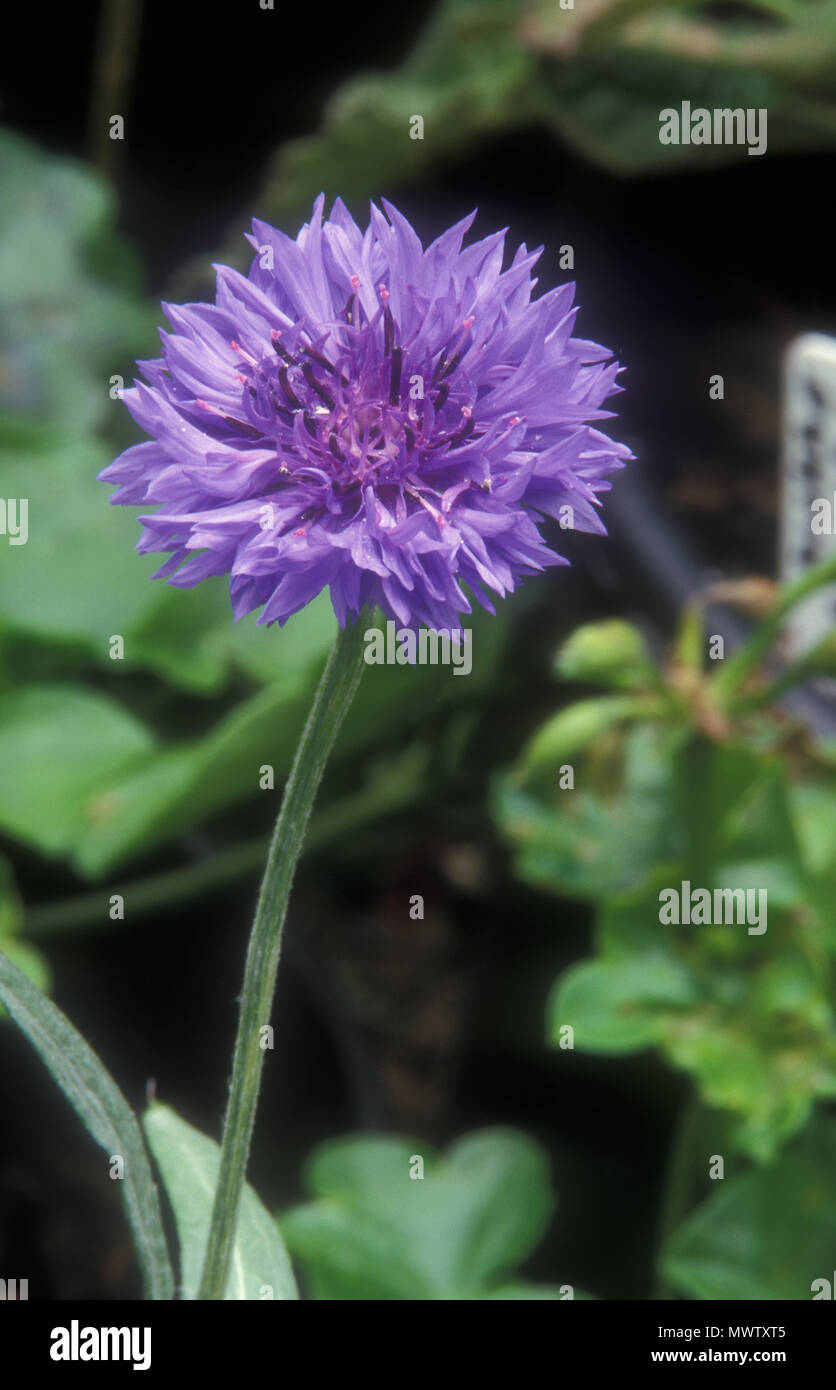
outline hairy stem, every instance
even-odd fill
[[[260,1045],[260,1029],[269,1022],[280,954],[282,930],[296,865],[303,845],[310,814],[329,755],[364,670],[362,626],[360,621],[339,631],[321,679],[285,789],[268,856],[251,931],[245,969],[229,1099],[224,1128],[219,1172],[199,1293],[200,1300],[218,1300],[224,1297],[259,1093],[264,1053]]]

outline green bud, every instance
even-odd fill
[[[621,620],[614,619],[586,625],[576,630],[561,647],[554,662],[554,670],[564,678],[623,689],[645,689],[654,683],[656,669],[648,653],[641,635],[635,627]]]

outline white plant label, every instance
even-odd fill
[[[805,334],[793,342],[785,358],[784,434],[780,547],[780,575],[785,584],[832,555],[836,528],[836,338],[818,334]],[[806,651],[836,626],[836,584],[814,593],[794,610],[786,626],[787,656],[796,657]]]

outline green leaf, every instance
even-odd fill
[[[76,850],[76,861],[83,874],[98,875],[126,856],[201,822],[212,812],[253,796],[274,799],[291,765],[323,660],[316,654],[332,627],[319,600],[307,617],[300,612],[283,631],[252,628],[268,659],[275,654],[279,676],[271,685],[239,703],[199,740],[161,749],[138,770],[112,780],[106,795],[107,815],[88,822]],[[371,666],[366,672],[335,749],[335,760],[408,731],[410,737],[437,710],[450,703],[473,699],[474,692],[490,680],[500,653],[508,620],[483,615],[473,615],[473,670],[466,680],[454,676],[451,669],[437,666]],[[259,791],[259,768],[268,764],[274,768],[275,791]],[[294,654],[294,632],[300,635]]]
[[[0,952],[0,999],[21,1031],[26,1035],[97,1144],[111,1157],[118,1154],[124,1159],[124,1175],[119,1184],[143,1277],[147,1298],[158,1300],[171,1299],[173,1282],[156,1189],[136,1117],[103,1064],[65,1016],[5,955]]]
[[[146,582],[155,565],[133,554],[139,531],[132,511],[108,507],[106,487],[96,481],[96,474],[111,458],[100,442],[87,436],[23,424],[0,418],[0,468],[6,497],[28,498],[28,539],[26,545],[4,547],[0,559],[0,627],[12,632],[25,632],[52,644],[81,644],[109,665],[108,644],[111,634],[123,634],[150,598]]]
[[[720,848],[723,822],[746,790],[754,784],[760,771],[760,764],[755,754],[743,746],[719,745],[696,733],[685,742],[677,752],[674,762],[676,802],[672,809],[682,824],[685,838],[684,855],[694,884],[707,884]]]
[[[0,695],[0,762],[4,768],[0,787],[0,828],[50,854],[66,853],[83,834],[88,822],[107,815],[107,807],[99,799],[112,778],[145,759],[154,745],[150,735],[140,723],[107,696],[80,687],[55,685],[20,688]]]
[[[832,1288],[836,1231],[836,1123],[832,1118],[815,1122],[771,1165],[714,1183],[714,1194],[674,1232],[660,1258],[666,1279],[688,1296],[703,1300],[811,1300],[814,1280],[827,1278]]]
[[[502,1295],[506,1275],[520,1263],[542,1236],[552,1211],[547,1164],[542,1151],[530,1140],[510,1130],[486,1130],[459,1140],[442,1159],[428,1152],[426,1144],[385,1137],[344,1139],[324,1145],[307,1165],[306,1184],[315,1199],[284,1214],[280,1222],[290,1249],[303,1263],[317,1299],[469,1299]],[[423,1177],[412,1177],[422,1159]]]
[[[199,1286],[220,1159],[220,1146],[187,1124],[169,1107],[155,1102],[146,1111],[142,1119],[148,1143],[161,1173],[175,1216],[180,1249],[181,1297],[194,1301]],[[243,1193],[225,1300],[230,1301],[270,1299],[293,1300],[299,1297],[290,1263],[277,1226],[251,1187],[246,1184]]]
[[[0,212],[0,411],[26,415],[61,426],[62,431],[88,430],[121,409],[109,396],[111,375],[130,376],[135,358],[152,337],[155,323],[150,310],[135,294],[139,276],[129,253],[113,231],[115,209],[111,192],[96,174],[76,161],[44,153],[21,136],[0,130],[0,184],[5,192]]]
[[[644,696],[619,695],[593,698],[576,702],[559,711],[538,730],[523,750],[520,759],[521,775],[526,776],[552,765],[556,773],[562,761],[581,753],[610,731],[616,725],[627,721],[650,718],[660,708],[658,703]]]
[[[679,110],[685,92],[693,109],[768,108],[770,151],[831,146],[836,128],[836,85],[833,78],[836,37],[832,7],[826,3],[798,5],[771,29],[733,16],[694,14],[694,5],[653,0],[612,0],[566,12],[549,0],[535,0],[526,17],[524,32],[528,47],[542,55],[540,110],[556,133],[588,157],[619,173],[663,172],[737,162],[747,152],[745,143],[661,143],[659,112],[669,107]]]
[[[681,848],[681,833],[672,814],[671,765],[665,750],[665,739],[655,727],[641,725],[626,734],[616,765],[607,757],[597,769],[589,760],[575,770],[575,788],[562,789],[556,774],[550,788],[543,784],[531,791],[518,790],[518,775],[499,781],[494,796],[494,815],[515,849],[517,872],[530,883],[574,897],[599,899],[609,894],[637,889],[656,863],[669,861]]]
[[[41,952],[28,942],[21,939],[19,935],[23,919],[23,912],[14,880],[12,868],[6,859],[0,857],[0,951],[41,990],[47,994],[51,984],[49,968]],[[0,1005],[0,1021],[7,1017],[6,1010]]]
[[[336,623],[327,594],[322,595],[280,630],[259,628],[253,615],[233,624],[227,578],[215,577],[186,592],[151,579],[160,558],[135,554],[140,529],[133,509],[109,506],[107,489],[95,476],[112,457],[98,441],[0,418],[0,459],[5,495],[29,499],[29,537],[25,546],[4,547],[0,554],[0,638],[23,637],[39,642],[54,658],[56,649],[75,647],[111,675],[149,668],[171,684],[200,694],[219,690],[234,667],[256,681],[280,685],[289,695],[307,687],[312,664],[329,650]],[[124,639],[124,659],[111,660],[109,639],[116,634]]]
[[[561,1027],[573,1027],[575,1045],[582,1050],[617,1054],[629,1052],[660,1041],[663,1016],[674,1010],[685,1010],[696,1002],[698,994],[686,968],[660,952],[654,955],[618,961],[584,961],[565,972],[552,995],[548,1011],[548,1033],[554,1044],[561,1041]]]

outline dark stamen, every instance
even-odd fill
[[[295,409],[300,409],[302,404],[290,385],[289,381],[287,368],[284,367],[279,370],[279,381],[284,395],[290,405]]]
[[[325,370],[337,376],[337,370],[335,367],[324,354],[313,348],[305,345],[302,350],[306,355],[310,357]]]
[[[281,342],[277,333],[274,331],[271,338],[274,349],[279,356],[289,365],[298,365],[298,359],[286,349]]]
[[[352,294],[347,301],[343,311],[343,316],[346,322],[353,325],[353,308],[356,297],[356,295]]]
[[[387,301],[384,306],[384,354],[388,356],[392,350],[394,342],[394,324],[390,308]]]
[[[415,445],[415,436],[413,431],[408,424],[404,424],[404,431],[408,449],[411,453]]]
[[[447,400],[449,393],[449,382],[443,381],[440,386],[434,401],[434,408],[436,413],[440,412]]]
[[[303,422],[308,432],[313,438],[317,438],[317,429],[316,424],[312,417],[306,413],[303,416]]]
[[[461,360],[461,352],[456,352],[451,360],[446,364],[442,373],[443,378],[449,376],[457,367]]]
[[[435,384],[443,375],[446,362],[446,353],[443,349],[438,362],[434,370],[431,384]]]
[[[400,398],[400,388],[403,352],[400,346],[392,348],[392,359],[390,377],[390,403],[397,404]]]
[[[224,414],[222,418],[229,426],[237,430],[250,439],[260,439],[263,437],[261,431],[252,425],[229,415]]]
[[[475,426],[472,415],[468,415],[459,428],[448,440],[448,446],[451,448],[460,443],[471,433]]]
[[[332,410],[335,405],[335,399],[327,390],[321,382],[315,377],[312,364],[310,363],[305,363],[302,369],[305,379],[309,385],[315,392],[327,407]]]
[[[329,438],[329,448],[335,458],[341,462],[345,461],[338,447],[336,434],[332,432]]]

